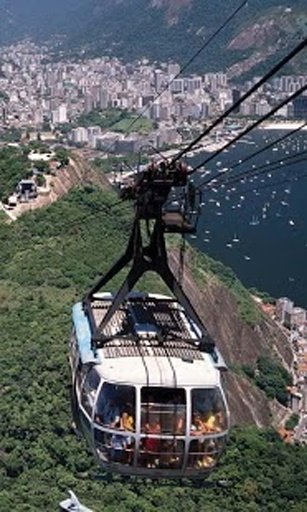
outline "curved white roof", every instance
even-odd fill
[[[94,366],[103,379],[110,382],[117,382],[137,385],[174,387],[175,386],[196,386],[205,387],[218,386],[220,382],[220,371],[215,367],[210,354],[203,353],[203,360],[185,361],[179,358],[158,356],[146,357],[133,357],[103,358],[102,350],[98,350],[101,363]]]

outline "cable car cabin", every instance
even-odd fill
[[[149,477],[202,477],[215,467],[224,449],[228,430],[229,413],[221,383],[221,369],[225,369],[221,357],[214,358],[208,353],[201,351],[197,345],[199,331],[178,301],[164,296],[147,294],[130,294],[104,330],[111,340],[93,349],[88,319],[80,302],[73,307],[73,329],[71,339],[71,363],[73,379],[73,408],[76,424],[82,432],[101,466],[105,469],[128,475],[137,475]],[[98,293],[93,296],[92,310],[97,323],[101,322],[112,302],[112,295],[104,293]]]

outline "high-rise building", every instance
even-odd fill
[[[172,93],[183,93],[184,91],[184,80],[181,78],[177,78],[179,79],[175,79],[171,84],[170,89]]]
[[[106,88],[102,86],[100,90],[100,108],[103,109],[107,109],[108,107],[108,92]]]
[[[154,72],[154,85],[156,92],[160,92],[162,88],[164,77],[162,70],[158,69],[157,68]]]
[[[68,121],[67,114],[67,107],[65,104],[61,104],[58,108],[58,122],[61,123],[65,123]]]
[[[293,114],[294,118],[299,119],[307,119],[307,95],[301,95],[293,100]]]

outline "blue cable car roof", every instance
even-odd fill
[[[73,306],[72,312],[73,322],[74,326],[76,330],[76,335],[77,341],[79,348],[81,360],[83,364],[87,364],[94,363],[94,364],[101,363],[99,357],[95,355],[91,345],[91,333],[89,323],[87,318],[83,310],[83,307],[81,301]]]

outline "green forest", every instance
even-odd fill
[[[0,148],[0,200],[4,201],[14,192],[17,185],[20,180],[29,177],[31,174],[31,165],[26,155],[19,148],[9,147]]]
[[[104,272],[124,247],[132,220],[131,209],[122,205],[111,208],[116,198],[112,193],[95,189],[88,185],[82,189],[77,189],[50,207],[26,214],[15,223],[6,224],[4,216],[0,216],[0,321],[1,343],[0,368],[0,510],[4,512],[54,512],[70,487],[77,494],[82,502],[96,512],[155,512],[159,511],[220,512],[224,511],[243,512],[305,512],[307,508],[307,448],[285,445],[273,430],[260,431],[255,428],[233,428],[227,450],[218,469],[206,480],[195,484],[189,481],[177,482],[130,479],[105,474],[95,463],[83,440],[76,437],[72,430],[69,394],[68,342],[71,324],[71,307],[83,294],[100,272]],[[214,272],[213,268],[208,263],[208,272]]]

